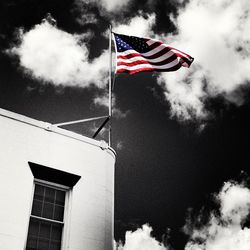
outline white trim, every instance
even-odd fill
[[[64,221],[59,221],[50,219],[43,217],[41,217],[32,215],[29,217],[43,221],[51,222],[56,224],[60,224],[64,225]]]
[[[65,250],[70,249],[70,231],[71,219],[72,203],[72,199],[73,191],[74,190],[70,189],[66,192],[65,200],[64,217],[64,225],[62,233],[61,248],[61,250]]]
[[[41,184],[45,186],[55,188],[63,191],[67,191],[71,188],[70,187],[60,184],[56,183],[43,180],[35,178],[34,179],[35,184]]]

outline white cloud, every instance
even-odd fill
[[[118,150],[122,150],[124,147],[124,143],[122,141],[118,141],[116,145],[116,149]]]
[[[176,35],[172,34],[162,38],[173,46],[191,55],[195,58],[194,62],[190,69],[183,68],[176,72],[170,73],[164,73],[158,78],[158,82],[164,85],[166,90],[166,97],[170,102],[172,109],[172,114],[182,119],[206,119],[209,115],[204,106],[205,101],[209,98],[221,95],[228,101],[239,105],[242,104],[242,95],[235,92],[240,86],[249,84],[250,78],[250,72],[249,68],[250,60],[250,2],[247,0],[223,0],[219,1],[215,0],[192,0],[179,10],[179,15],[172,19],[176,26],[178,31]]]
[[[46,20],[43,20],[43,22],[27,32],[23,32],[20,38],[20,45],[11,49],[11,53],[18,55],[20,60],[21,67],[31,76],[45,82],[50,82],[56,85],[73,86],[87,87],[91,84],[94,84],[102,89],[107,84],[108,68],[108,50],[104,51],[100,56],[91,61],[88,58],[89,53],[86,44],[82,42],[83,37],[78,35],[73,35],[59,29],[55,26],[51,24]]]
[[[236,185],[232,183],[228,182],[226,183],[225,183],[221,191],[218,196],[219,199],[221,204],[221,213],[222,217],[224,220],[228,220],[233,224],[239,225],[243,222],[244,222],[248,215],[250,211],[250,190],[247,188],[241,185]]]
[[[88,58],[89,54],[87,45],[88,39],[93,35],[88,32],[81,35],[75,34],[71,34],[59,29],[55,26],[56,20],[51,24],[50,20],[46,19],[30,30],[26,32],[21,31],[20,40],[20,45],[13,47],[9,52],[19,57],[21,67],[25,73],[41,82],[48,82],[55,85],[70,86],[88,87],[93,84],[100,88],[106,88],[108,81],[109,59],[108,50],[103,51],[101,55],[91,61]],[[115,31],[125,33],[129,31],[131,34],[136,33],[138,26],[140,31],[136,35],[146,36],[152,34],[152,27],[155,22],[155,15],[142,16],[141,14],[129,20],[127,24],[114,24]],[[125,118],[130,111],[122,111],[116,106],[115,96],[113,96],[113,116],[117,118]],[[108,107],[108,94],[102,96],[98,96],[93,100],[94,104]],[[113,52],[113,61],[116,58]]]
[[[117,250],[167,250],[167,248],[161,243],[151,236],[152,228],[149,226],[145,224],[140,228],[133,232],[129,231],[126,232],[125,239],[125,243],[123,246],[120,242],[116,247]]]
[[[121,11],[121,9],[127,5],[132,0],[76,0],[82,2],[83,2],[87,4],[94,4],[103,9],[109,12],[114,12]]]
[[[220,216],[217,216],[212,212],[208,223],[201,228],[192,230],[187,232],[190,236],[190,240],[185,247],[185,250],[248,250],[250,246],[250,229],[246,227],[242,227],[246,219],[249,214],[250,208],[250,190],[242,185],[230,182],[226,182],[217,197],[220,204]]]
[[[129,0],[101,0],[96,2],[100,2],[103,8],[104,8],[108,11],[120,11],[122,7],[124,7],[131,1]]]
[[[146,37],[153,36],[154,34],[152,30],[152,28],[155,23],[155,14],[142,15],[142,13],[139,13],[138,15],[133,18],[132,18],[124,23],[115,23],[113,26],[113,28],[114,32],[115,32],[127,35],[137,36],[142,37]]]
[[[225,182],[219,193],[214,196],[219,205],[219,211],[217,212],[212,211],[209,216],[207,223],[196,228],[197,222],[201,223],[203,214],[196,216],[197,221],[192,221],[188,219],[184,230],[190,237],[184,249],[189,250],[249,250],[250,244],[250,228],[243,226],[250,213],[250,189],[241,184],[234,182]],[[172,246],[165,246],[154,238],[151,236],[152,229],[149,225],[144,225],[133,232],[129,231],[126,232],[124,245],[120,242],[116,244],[115,250],[163,250],[172,249]]]
[[[76,18],[76,20],[79,24],[83,25],[90,24],[96,24],[98,23],[98,19],[97,19],[95,14],[93,13],[88,13],[84,11],[84,12],[81,13],[79,17]]]
[[[128,110],[124,112],[119,109],[116,104],[116,98],[114,94],[112,96],[112,113],[113,117],[118,118],[124,118],[128,115],[129,111],[130,110]],[[107,93],[103,95],[99,95],[95,97],[93,101],[95,105],[103,106],[109,108],[109,97]]]
[[[98,22],[97,16],[96,15],[91,8],[91,4],[87,3],[87,1],[77,0],[75,0],[74,3],[72,11],[73,15],[74,14],[76,22],[83,26],[87,24],[97,24]]]
[[[203,76],[199,70],[194,70],[195,66],[194,64],[190,69],[183,68],[178,71],[180,72],[170,72],[165,74],[161,74],[158,78],[158,82],[165,83],[165,89],[166,87],[165,95],[167,99],[171,103],[171,108],[172,116],[177,116],[181,120],[185,120],[198,119],[203,120],[208,116],[208,112],[204,109],[204,105],[203,100],[207,98],[207,93],[205,92],[204,87],[203,80],[204,82]],[[183,79],[190,79],[191,83],[183,83]]]

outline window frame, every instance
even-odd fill
[[[27,248],[28,233],[30,222],[30,218],[32,218],[37,219],[42,221],[55,223],[63,225],[62,227],[61,246],[60,250],[64,250],[68,248],[69,234],[69,226],[71,210],[72,188],[64,185],[47,181],[35,178],[34,179],[33,183],[32,196],[29,217],[26,236],[25,249]],[[63,221],[59,221],[55,220],[32,215],[32,209],[34,198],[35,187],[36,185],[40,185],[51,188],[63,191],[65,192],[64,212]]]

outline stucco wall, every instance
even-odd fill
[[[114,172],[115,156],[113,150],[107,147],[101,148],[102,144],[99,142],[58,128],[50,127],[50,131],[45,129],[49,124],[37,121],[2,110],[0,110],[0,249],[7,250],[15,250],[24,249],[26,241],[32,201],[34,178],[29,167],[28,162],[32,162],[49,167],[75,174],[82,177],[70,193],[70,200],[66,209],[68,215],[65,221],[65,236],[62,249],[79,250],[111,250],[113,237],[113,213],[114,181]]]

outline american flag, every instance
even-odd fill
[[[181,67],[189,67],[194,60],[191,56],[160,41],[154,39],[134,37],[135,36],[129,36],[113,33],[114,37],[115,44],[116,50],[116,73],[123,73],[121,72],[132,74],[143,71],[173,71],[177,70]]]

